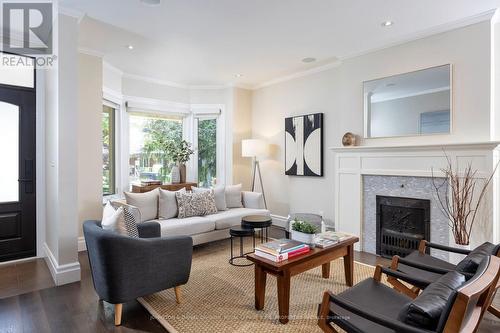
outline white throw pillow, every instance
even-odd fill
[[[171,191],[160,189],[159,196],[159,215],[158,213],[160,219],[168,219],[177,217],[178,213],[178,206],[175,192],[185,193],[187,189],[183,188],[177,191]]]
[[[159,188],[157,188],[151,191],[143,193],[138,193],[124,192],[127,204],[137,207],[139,209],[141,217],[141,222],[157,219],[158,215]]]
[[[234,185],[226,186],[225,191],[225,196],[227,208],[239,208],[243,207],[242,202],[241,194],[242,190],[242,184],[237,184],[239,185]]]
[[[110,202],[107,202],[103,210],[103,215],[102,219],[101,224],[102,229],[112,231],[124,235],[129,235],[126,229],[124,216],[123,207],[119,207],[118,209],[113,208]]]
[[[225,193],[225,187],[223,186],[217,186],[213,188],[212,188],[215,198],[215,203],[218,211],[222,211],[227,210],[227,207]],[[206,188],[192,187],[193,194],[194,193],[199,193],[203,191],[210,191],[210,189]]]

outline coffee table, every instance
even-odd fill
[[[344,260],[345,279],[348,286],[353,286],[353,273],[354,261],[353,248],[355,243],[359,241],[359,237],[351,237],[340,242],[331,247],[325,249],[317,248],[312,249],[309,253],[287,260],[277,263],[258,256],[253,253],[248,255],[247,258],[254,262],[255,282],[255,308],[260,311],[264,308],[267,274],[276,276],[277,280],[278,301],[279,313],[279,321],[284,324],[288,323],[290,296],[290,283],[291,277],[322,265],[322,277],[326,279],[330,276],[330,262],[343,256]]]

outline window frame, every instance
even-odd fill
[[[116,132],[117,126],[116,122],[117,116],[117,112],[118,106],[115,104],[106,100],[103,100],[103,105],[102,114],[107,113],[109,114],[109,139],[110,141],[108,149],[109,151],[110,177],[110,185],[109,187],[113,189],[110,193],[105,193],[103,188],[103,197],[107,197],[116,195],[119,192],[117,184],[117,145],[116,147],[117,140],[117,136]],[[111,109],[111,111],[107,112],[104,107],[107,107]]]

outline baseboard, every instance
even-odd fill
[[[78,261],[72,263],[60,265],[57,261],[55,257],[46,243],[44,243],[43,247],[46,254],[45,260],[49,269],[53,279],[56,285],[61,285],[79,281],[81,280],[81,272],[80,265]]]
[[[86,251],[86,245],[84,236],[80,236],[79,238],[78,236],[78,252],[85,251]]]

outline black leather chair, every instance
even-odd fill
[[[454,271],[447,273],[431,284],[418,296],[414,299],[395,290],[381,283],[382,272],[390,277],[395,272],[378,265],[373,278],[367,279],[339,294],[335,295],[330,292],[325,292],[319,311],[318,325],[325,332],[337,332],[332,323],[346,331],[358,333],[364,332],[375,333],[397,332],[414,333],[442,333],[475,332],[486,308],[492,303],[492,292],[497,285],[500,275],[500,258],[489,256],[482,261],[475,275],[467,281],[463,275]]]
[[[190,274],[192,257],[192,239],[188,236],[174,236],[160,238],[160,227],[158,223],[152,222],[145,222],[138,225],[140,238],[133,238],[102,229],[99,221],[85,221],[83,227],[94,287],[100,299],[115,305],[115,325],[121,325],[122,304],[143,296],[174,287],[177,301],[180,302],[180,286],[187,283]]]
[[[419,250],[414,252],[403,258],[396,256],[393,257],[390,269],[393,269],[395,276],[388,277],[388,281],[396,289],[406,294],[411,297],[416,297],[419,292],[448,272],[453,271],[457,271],[464,275],[467,279],[471,278],[476,272],[478,265],[484,257],[491,255],[500,256],[500,244],[496,245],[486,242],[472,250],[460,249],[433,243],[422,240],[419,246]],[[459,253],[466,256],[462,261],[455,265],[427,254],[430,248],[438,249],[443,251]],[[500,318],[500,311],[494,307],[490,307],[489,311]],[[415,287],[410,288],[406,285],[401,283],[399,280],[409,283]]]

